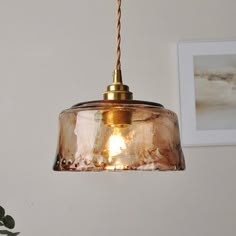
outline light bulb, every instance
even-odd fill
[[[119,128],[114,128],[113,134],[111,135],[109,139],[108,144],[109,160],[113,159],[111,158],[120,154],[125,150],[127,149],[127,148],[124,137],[122,136]]]
[[[120,126],[113,126],[115,127],[108,126],[102,123],[100,124],[96,139],[95,138],[94,152],[95,162],[98,162],[98,166],[99,165],[103,164],[106,170],[121,170],[126,168],[129,164],[131,160],[127,152],[130,147],[131,141],[134,135],[134,131],[131,130],[132,125]]]
[[[127,160],[126,155],[127,157],[126,151],[128,147],[130,138],[131,138],[131,133],[127,131],[128,127],[121,127],[123,128],[118,127],[114,127],[112,133],[108,139],[107,144],[105,148],[106,151],[107,149],[108,159],[108,163],[105,168],[105,169],[110,170],[122,170],[126,168],[127,166]]]

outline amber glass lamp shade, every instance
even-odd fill
[[[62,112],[59,118],[59,134],[57,154],[54,170],[61,171],[110,171],[133,170],[185,170],[184,156],[181,148],[178,122],[176,114],[166,109],[161,104],[131,100],[116,100],[110,101],[103,100],[101,101],[95,101],[78,104]]]

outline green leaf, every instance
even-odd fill
[[[9,236],[16,236],[20,234],[20,232],[13,233],[7,230],[0,230],[0,234],[6,235]]]
[[[0,206],[0,218],[1,222],[4,217],[5,215],[5,209],[4,208]]]
[[[15,222],[13,218],[10,216],[8,215],[3,218],[3,222],[5,226],[6,227],[10,229],[13,229],[15,226]]]
[[[16,232],[16,233],[9,232],[8,235],[9,236],[15,236],[20,234],[20,232]]]

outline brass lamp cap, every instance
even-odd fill
[[[133,99],[133,95],[132,92],[129,91],[129,87],[127,85],[123,85],[122,79],[122,75],[121,70],[115,70],[113,76],[113,83],[107,87],[107,90],[108,91],[104,92],[104,100],[131,100]]]

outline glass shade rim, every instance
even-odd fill
[[[153,107],[160,108],[164,108],[164,106],[162,104],[153,102],[138,100],[96,100],[92,101],[89,101],[78,103],[72,106],[71,109],[83,108],[94,107],[98,107],[106,105],[134,105],[146,107]]]

